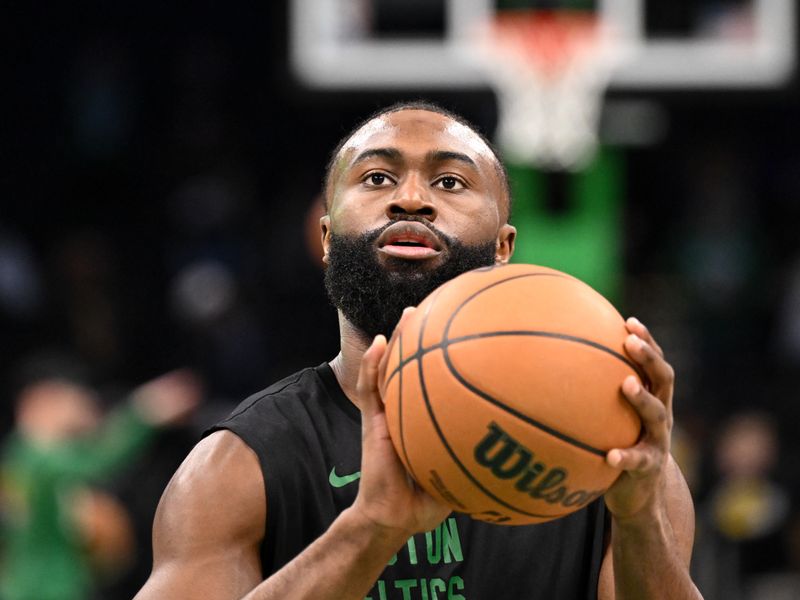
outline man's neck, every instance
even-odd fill
[[[340,312],[339,316],[340,336],[340,353],[329,363],[336,377],[346,396],[358,407],[356,388],[361,359],[371,341],[366,338],[364,334],[348,321]]]

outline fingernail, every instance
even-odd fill
[[[636,317],[632,316],[630,318],[629,316],[628,322],[633,325],[639,325],[641,326],[642,324]]]
[[[616,467],[620,464],[621,460],[621,454],[619,450],[613,449],[608,453],[607,457],[607,461],[612,467]]]
[[[629,395],[636,395],[641,391],[641,386],[639,382],[635,377],[631,375],[626,378],[624,384],[627,388]]]
[[[630,345],[632,350],[637,351],[641,349],[643,344],[642,340],[635,334],[631,334],[628,338],[628,342]]]

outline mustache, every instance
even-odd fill
[[[388,223],[375,229],[365,232],[361,237],[366,241],[370,243],[374,242],[385,230],[399,222],[414,222],[419,223],[426,227],[442,243],[444,247],[450,248],[456,240],[452,237],[440,231],[427,219],[423,217],[417,217],[413,216],[398,217],[389,221]]]

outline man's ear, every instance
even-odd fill
[[[496,253],[495,260],[497,264],[507,264],[514,252],[516,233],[516,228],[509,224],[504,224],[500,229],[498,233],[496,247]]]
[[[330,218],[327,214],[320,218],[320,225],[323,253],[322,261],[327,265],[329,262],[330,230]]]

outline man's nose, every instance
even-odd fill
[[[395,192],[387,206],[387,215],[391,218],[407,215],[423,216],[432,221],[436,218],[436,208],[432,196],[432,192],[424,178],[412,174],[405,177],[395,189]]]

